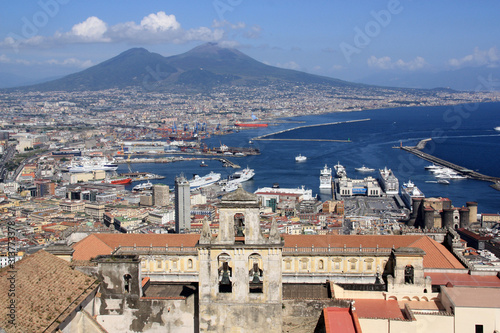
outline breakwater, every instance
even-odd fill
[[[421,158],[431,162],[437,165],[449,168],[469,178],[479,180],[493,182],[492,187],[500,191],[500,177],[497,177],[485,175],[478,172],[450,162],[437,157],[427,153],[420,151],[430,139],[426,139],[420,141],[416,146],[412,147],[408,146],[401,146],[397,148],[413,154]]]
[[[315,141],[338,142],[343,142],[347,143],[352,141],[349,139],[346,140],[338,139],[290,139],[270,138],[270,137],[284,133],[300,129],[307,128],[324,126],[351,123],[361,122],[371,120],[368,118],[363,119],[354,120],[334,122],[326,123],[311,125],[306,125],[284,130],[263,135],[250,139],[253,140],[257,140],[280,141]]]

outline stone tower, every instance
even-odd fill
[[[205,224],[198,246],[200,264],[199,279],[199,315],[201,332],[258,332],[264,330],[269,333],[282,331],[282,290],[281,269],[283,245],[275,222],[273,222],[269,238],[263,236],[260,229],[259,212],[259,203],[257,197],[239,187],[237,190],[224,196],[219,206],[219,228],[217,237],[212,238],[209,228]]]

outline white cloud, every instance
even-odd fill
[[[155,32],[180,29],[180,23],[177,22],[175,15],[166,15],[166,12],[161,11],[156,14],[153,13],[143,18],[141,22],[140,26],[147,30]]]
[[[478,66],[483,66],[496,67],[500,65],[500,54],[496,47],[492,47],[488,50],[480,50],[477,46],[471,54],[466,56],[460,59],[453,58],[448,61],[448,64],[453,67]]]
[[[199,27],[186,30],[181,27],[174,14],[168,15],[162,11],[144,16],[139,24],[133,21],[127,22],[123,22],[110,26],[105,22],[97,17],[91,16],[82,22],[75,24],[68,32],[57,32],[51,36],[42,36],[40,35],[29,38],[23,38],[17,35],[10,35],[0,42],[0,46],[11,47],[16,49],[20,47],[53,47],[60,44],[79,43],[116,43],[120,42],[137,43],[183,43],[191,41],[221,41],[224,37],[227,29],[241,29],[245,28],[245,24],[241,22],[236,24],[232,24],[226,21],[214,21],[214,27]]]
[[[301,67],[297,63],[293,61],[289,61],[289,62],[283,64],[279,63],[275,66],[283,68],[296,70],[300,70]]]
[[[3,53],[0,57],[0,63],[13,64],[20,64],[28,66],[41,65],[52,65],[70,67],[82,68],[86,68],[92,66],[93,64],[91,60],[82,60],[75,58],[70,58],[59,60],[61,59],[52,59],[40,61],[38,60],[28,60],[16,58],[10,58]]]
[[[69,33],[66,34],[66,36],[71,37],[76,37],[80,38],[85,41],[90,42],[104,42],[110,40],[104,36],[108,29],[106,23],[98,18],[94,16],[88,18],[83,22],[74,25]]]
[[[372,55],[367,62],[370,67],[376,68],[384,70],[395,69],[401,69],[410,71],[414,71],[423,68],[427,66],[427,64],[424,58],[418,56],[414,59],[406,62],[401,59],[394,61],[388,56],[378,58]]]

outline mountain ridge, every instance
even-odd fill
[[[256,85],[261,86],[276,82],[331,85],[335,87],[356,86],[365,86],[359,84],[328,77],[267,65],[254,59],[238,50],[233,48],[224,48],[215,43],[205,43],[181,54],[165,57],[141,47],[131,48],[113,57],[87,69],[47,82],[23,87],[9,88],[13,90],[40,91],[80,91],[87,90],[91,91],[117,88],[136,87],[149,90],[195,89],[209,89],[219,85]]]

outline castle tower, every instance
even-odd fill
[[[199,281],[199,311],[201,332],[258,332],[265,326],[267,332],[282,332],[282,290],[281,269],[283,245],[275,221],[272,226],[269,238],[263,237],[260,227],[259,214],[259,202],[255,195],[247,192],[240,187],[235,191],[224,196],[219,206],[219,230],[216,238],[212,238],[207,222],[205,223],[198,246],[200,264]]]

